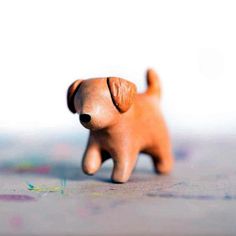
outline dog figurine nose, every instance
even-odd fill
[[[91,116],[87,114],[80,114],[80,116],[79,117],[81,122],[86,123],[90,122],[91,118]]]

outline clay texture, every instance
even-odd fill
[[[166,174],[171,171],[173,164],[173,158],[170,140],[165,122],[160,109],[160,82],[158,77],[154,70],[150,69],[147,72],[147,90],[143,93],[137,93],[135,84],[124,79],[115,77],[97,78],[85,80],[77,80],[69,87],[67,95],[67,104],[70,111],[78,114],[81,124],[86,128],[90,130],[89,140],[84,154],[82,166],[83,170],[86,174],[93,175],[101,166],[106,159],[113,158],[114,166],[112,173],[112,181],[119,183],[124,183],[128,180],[135,166],[139,152],[145,153],[151,155],[156,172],[162,174]]]

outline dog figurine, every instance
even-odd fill
[[[85,80],[77,80],[68,88],[67,97],[67,104],[70,111],[78,114],[81,124],[86,128],[90,130],[89,140],[83,157],[82,166],[83,171],[89,175],[93,175],[101,166],[105,160],[112,158],[114,163],[112,178],[113,182],[120,183],[125,183],[129,178],[136,164],[138,154],[141,152],[150,155],[152,158],[156,172],[161,174],[165,174],[169,173],[173,165],[173,159],[170,140],[165,122],[161,112],[159,103],[161,90],[160,87],[160,82],[158,77],[154,70],[150,69],[147,72],[147,90],[143,93],[137,94],[135,84],[124,79],[116,77],[96,78]]]

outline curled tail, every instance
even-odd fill
[[[160,99],[161,93],[161,89],[159,77],[153,69],[148,69],[147,72],[146,76],[148,88],[147,87],[146,93],[152,95],[157,95]]]

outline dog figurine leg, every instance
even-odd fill
[[[101,166],[102,162],[102,157],[99,145],[96,142],[91,135],[89,138],[88,144],[83,157],[82,166],[83,170],[85,174],[92,175],[96,173]]]
[[[112,181],[116,183],[123,183],[127,182],[131,175],[136,163],[137,159],[138,152],[129,152],[123,153],[125,152],[118,152],[120,153],[112,154],[112,155],[114,163],[114,166],[112,174]]]
[[[173,159],[172,154],[170,148],[169,148],[165,146],[159,146],[151,151],[150,154],[152,158],[154,165],[155,171],[160,174],[167,174],[172,170],[173,164]]]

